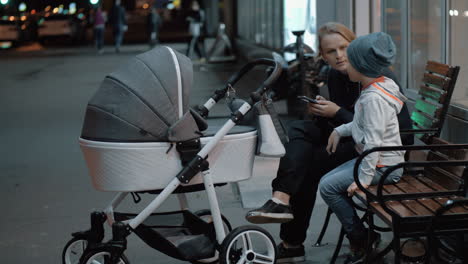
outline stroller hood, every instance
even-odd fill
[[[145,142],[184,141],[199,137],[197,125],[189,110],[189,94],[193,79],[192,64],[190,59],[168,47],[160,46],[133,58],[114,72],[106,76],[100,87],[88,103],[85,116],[81,137],[92,140],[126,142]]]

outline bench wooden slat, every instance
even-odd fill
[[[412,210],[408,209],[405,205],[398,201],[389,201],[387,202],[386,203],[387,207],[388,207],[398,213],[400,216],[405,217],[415,216],[416,215]]]
[[[441,90],[431,87],[425,85],[421,85],[420,88],[419,92],[420,96],[427,98],[430,98],[441,104],[445,101],[446,97],[446,93],[442,90]]]
[[[440,204],[433,200],[434,199],[426,198],[421,198],[416,200],[434,214],[437,209],[440,208]]]
[[[417,124],[417,126],[423,129],[428,128],[432,128],[438,123],[437,120],[431,118],[421,112],[417,111],[414,111],[411,116],[411,120],[415,123]]]
[[[448,159],[460,160],[464,160],[468,159],[468,150],[464,149],[451,149],[453,150],[446,149],[442,149],[437,151],[443,154],[450,158]],[[434,137],[431,141],[431,144],[449,144],[448,142],[439,138]]]
[[[446,202],[450,199],[446,197],[438,197],[433,199],[435,200],[435,201],[440,204],[440,207],[445,204],[446,204]],[[455,213],[460,212],[460,208],[456,207],[454,207],[452,208],[446,212],[450,213]]]
[[[417,99],[415,105],[415,109],[419,111],[415,111],[412,113],[421,113],[425,116],[432,119],[437,118],[439,117],[441,110],[441,109],[440,105],[437,105],[436,102],[430,101],[429,100]],[[428,127],[432,127],[430,126],[425,126]]]
[[[423,79],[422,81],[430,86],[434,86],[442,90],[446,90],[447,88],[447,83],[449,83],[451,78],[443,77],[434,74],[428,73],[424,73]]]
[[[460,206],[456,206],[452,208],[453,211],[457,213],[468,213],[468,206],[463,206],[464,205]],[[457,200],[464,199],[464,197],[458,196],[451,196],[450,199],[453,200]]]
[[[386,193],[397,194],[402,194],[404,193],[401,189],[397,188],[394,184],[383,185],[383,189]]]
[[[377,195],[377,187],[379,186],[375,185],[371,185],[373,186],[369,186],[368,191],[375,195]],[[388,194],[387,190],[384,187],[383,192],[383,194]]]
[[[419,178],[418,179],[429,187],[435,190],[442,191],[446,191],[447,189],[441,185],[436,182],[435,182],[430,178],[426,176],[423,176]]]
[[[406,176],[408,177],[403,177],[402,180],[405,180],[420,192],[431,192],[435,190],[427,185],[423,183],[425,182],[420,181],[418,176]]]
[[[444,187],[449,190],[453,190],[457,189],[461,182],[461,178],[441,168],[437,167],[433,167],[431,168],[426,168],[425,173],[427,177],[438,183]]]
[[[422,204],[415,200],[405,200],[401,201],[405,206],[411,210],[417,215],[424,216],[428,216],[432,215],[432,212],[422,205]]]
[[[420,178],[420,180],[426,184],[426,185],[435,190],[441,191],[445,191],[448,190],[447,187],[445,187],[446,182],[441,183],[440,181],[444,181],[442,178],[442,180],[437,176],[439,175],[432,175],[429,170],[428,172],[425,173],[425,176]]]
[[[403,179],[402,179],[397,183],[396,182],[395,186],[400,189],[403,193],[414,193],[418,192],[418,189],[416,188],[411,184]]]
[[[463,170],[463,166],[440,166],[439,169],[445,171],[450,174],[452,174],[451,177],[458,178],[458,179],[462,177]],[[443,153],[439,152],[432,151],[428,154],[427,159],[429,161],[447,161],[451,160],[454,161],[459,160],[463,160],[461,159],[456,159],[448,157]],[[455,153],[450,153],[453,154],[457,154]]]
[[[371,202],[369,205],[379,217],[383,220],[388,224],[391,225],[392,221],[392,217],[386,212],[378,202]]]
[[[427,65],[426,66],[426,71],[439,74],[444,76],[448,76],[451,75],[451,70],[449,65],[443,64],[433,61],[428,61]]]

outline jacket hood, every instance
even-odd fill
[[[404,104],[407,99],[407,97],[402,94],[399,90],[398,85],[392,80],[386,77],[381,80],[383,81],[378,81],[373,83],[362,91],[361,96],[368,94],[377,94],[387,102],[391,106],[395,109],[397,114],[400,112]],[[386,83],[385,87],[379,84],[384,82]]]

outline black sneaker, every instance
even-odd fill
[[[291,221],[294,218],[291,209],[289,205],[278,204],[271,200],[269,200],[261,207],[247,212],[246,216],[246,220],[252,223],[258,224],[271,223],[283,223]]]
[[[299,247],[289,248],[284,247],[283,243],[280,243],[277,247],[278,251],[276,263],[288,263],[301,262],[305,261],[305,252],[303,244]]]

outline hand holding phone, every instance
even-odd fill
[[[315,99],[309,98],[311,97],[303,96],[298,96],[297,98],[309,103],[318,104],[318,101]]]

